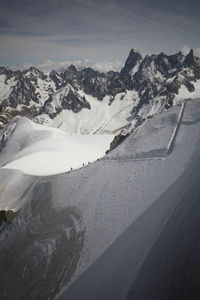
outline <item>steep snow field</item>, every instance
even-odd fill
[[[137,106],[139,102],[139,98],[137,92],[133,91],[128,91],[125,93],[120,93],[115,96],[115,100],[111,103],[111,96],[106,96],[101,102],[96,98],[86,94],[83,91],[79,90],[78,93],[80,96],[84,96],[90,104],[91,109],[83,109],[75,115],[73,111],[67,110],[63,110],[53,119],[50,118],[48,114],[43,114],[35,118],[35,121],[42,124],[62,129],[68,133],[77,134],[105,133],[111,134],[119,128],[126,126],[129,122],[128,123],[127,117],[132,116],[132,112],[133,108]],[[60,95],[63,91],[56,93],[54,102],[58,105]]]
[[[0,138],[6,141],[6,136],[10,133],[6,147],[3,149],[0,160],[1,166],[8,169],[17,169],[27,174],[41,176],[61,173],[77,168],[81,167],[105,155],[105,151],[108,149],[113,138],[113,135],[68,135],[61,130],[40,125],[38,125],[28,119],[16,117],[5,129],[0,131]]]
[[[171,110],[164,111],[159,117],[150,119],[145,121],[142,125],[137,128],[131,136],[127,139],[118,147],[111,152],[113,153],[106,157],[108,159],[125,159],[125,157],[128,159],[146,159],[154,157],[162,158],[166,157],[171,149],[174,140],[184,109],[185,105],[183,101],[182,104],[175,107]]]
[[[117,300],[126,299],[128,293],[142,268],[144,263],[152,257],[149,253],[154,246],[158,248],[157,240],[162,236],[164,228],[168,228],[173,235],[178,235],[179,228],[176,221],[172,221],[170,226],[166,227],[174,211],[178,209],[174,219],[179,220],[179,207],[186,198],[190,204],[189,192],[195,188],[199,188],[197,181],[199,177],[200,141],[200,100],[192,100],[186,102],[179,121],[181,107],[175,107],[145,122],[141,128],[133,133],[116,149],[105,157],[87,167],[72,172],[51,176],[42,177],[28,176],[16,170],[0,169],[0,208],[11,208],[17,211],[17,215],[12,224],[0,233],[1,246],[0,251],[0,271],[1,283],[0,296],[10,299],[51,299],[56,297],[63,299],[106,299]],[[5,160],[7,154],[12,156],[19,152],[23,143],[23,138],[15,133],[14,125],[7,134],[7,142],[4,138],[0,156],[1,162]],[[166,238],[162,247],[168,249],[168,240],[173,248],[177,249],[183,260],[188,258],[183,255],[186,244],[178,244]],[[170,151],[160,158],[151,154],[166,148],[176,127],[177,129]],[[188,236],[192,236],[190,228],[185,228],[183,223],[182,232]],[[177,277],[183,278],[181,271],[187,272],[187,268],[177,268]],[[192,212],[196,210],[196,196],[192,194]],[[189,208],[184,204],[184,215],[189,214]],[[146,154],[137,159],[140,149]],[[6,154],[4,148],[14,149]],[[154,270],[153,263],[148,270]],[[198,226],[191,230],[199,231]],[[176,269],[173,274],[176,280]],[[121,236],[125,232],[125,239]],[[167,290],[164,295],[169,295]],[[11,145],[15,145],[15,150]]]

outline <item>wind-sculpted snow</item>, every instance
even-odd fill
[[[191,165],[198,166],[200,154],[200,119],[197,112],[200,112],[200,100],[191,100],[186,103],[179,123],[179,127],[174,139],[172,151],[166,156],[161,159],[150,158],[139,160],[127,158],[123,143],[115,151],[109,153],[110,158],[115,155],[115,159],[102,159],[84,168],[68,173],[46,177],[27,176],[13,170],[0,169],[0,181],[1,209],[17,209],[17,214],[12,224],[7,226],[0,234],[0,256],[1,270],[0,295],[12,299],[53,299],[56,295],[62,299],[73,300],[80,299],[109,299],[114,300],[125,299],[151,248],[156,242],[168,220],[187,190],[197,185],[197,169],[191,177]],[[155,128],[151,119],[146,122],[141,129],[145,137],[149,136],[148,140],[152,148],[152,142],[156,144],[156,135],[161,142],[161,136],[169,141],[180,112],[180,107],[175,107],[154,118]],[[134,133],[126,139],[126,149],[134,151],[140,141],[136,140],[132,143]],[[129,230],[128,238],[120,240],[121,235],[130,225],[133,230]],[[125,292],[122,298],[114,297],[121,286]],[[93,276],[88,276],[87,270],[94,266]],[[109,297],[99,298],[95,293],[96,286],[99,296],[109,295]],[[170,133],[164,129],[167,123],[170,127]],[[104,255],[107,249],[111,256]],[[106,272],[102,273],[101,262],[103,267]],[[87,293],[91,298],[83,298]],[[139,227],[135,226],[135,222],[140,223]],[[119,159],[115,153],[121,153]],[[169,121],[165,118],[169,113]],[[149,137],[153,132],[153,140]],[[158,135],[160,129],[163,135]],[[118,237],[120,242],[115,243]],[[113,245],[112,251],[108,250]],[[173,225],[169,230],[173,231]],[[108,290],[112,294],[106,294]],[[180,194],[180,198],[175,197]]]
[[[184,108],[184,102],[180,107],[180,105],[168,111],[166,111],[159,115],[155,118],[150,119],[145,122],[134,131],[129,138],[124,141],[121,146],[117,148],[108,155],[105,159],[141,159],[152,158],[154,157],[159,158],[166,157],[169,153],[171,151],[171,147],[180,123]]]

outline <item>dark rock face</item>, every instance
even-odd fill
[[[35,81],[36,83],[38,78],[42,80],[44,80],[48,77],[45,74],[34,67],[30,67],[28,71],[28,72],[29,72],[29,77],[30,81]],[[26,76],[27,72],[27,71],[25,71],[23,72],[21,73]]]
[[[18,71],[15,72],[11,70],[7,70],[6,68],[1,68],[0,72],[1,74],[0,75],[4,75],[6,76],[5,83],[8,83],[8,80],[12,79],[17,82],[16,83],[13,87],[9,97],[2,102],[2,107],[5,108],[8,106],[12,108],[16,109],[18,105],[22,105],[26,107],[30,107],[30,102],[32,101],[36,103],[39,103],[39,99],[37,94],[36,91],[37,82],[38,78],[42,80],[44,80],[48,77],[45,75],[40,71],[33,67],[32,66],[29,70],[25,71],[22,72]],[[26,76],[28,72],[29,76]]]
[[[155,64],[157,69],[160,73],[166,77],[170,77],[175,75],[176,73],[180,71],[182,64],[181,66],[181,62],[184,57],[182,53],[180,52],[176,54],[168,56],[166,55],[162,52],[162,53],[158,55],[155,59]]]
[[[37,103],[39,103],[39,99],[37,98],[35,85],[29,80],[26,78],[23,77],[19,79],[17,83],[14,87],[9,99],[9,102],[11,107],[16,108],[19,103],[19,105],[21,104],[27,106],[29,106],[31,100]]]
[[[50,77],[51,81],[52,79],[54,83],[55,83],[57,91],[62,85],[63,81],[63,80],[59,73],[54,70],[52,70],[49,77]]]
[[[80,112],[83,108],[90,109],[90,105],[88,101],[86,100],[84,96],[82,97],[75,91],[71,88],[69,87],[65,94],[58,100],[56,105],[54,105],[54,99],[51,95],[44,105],[43,112],[43,113],[47,113],[52,119],[56,117],[63,109],[67,110],[71,110],[75,113],[76,113]]]
[[[134,49],[131,49],[131,50],[127,59],[125,63],[125,65],[122,69],[120,74],[123,76],[124,75],[130,75],[130,74],[133,69],[142,59],[142,55]]]
[[[106,151],[106,155],[107,154],[114,149],[120,144],[121,144],[128,135],[129,134],[125,135],[119,134],[120,135],[116,135],[110,145],[110,146],[109,150]]]
[[[0,66],[0,75],[2,75],[6,74],[7,70],[7,68],[3,66]]]
[[[196,60],[195,59],[193,50],[192,49],[186,57],[184,61],[184,67],[189,68],[194,67],[195,65]]]
[[[78,94],[73,92],[71,89],[68,94],[65,98],[63,98],[62,102],[61,107],[68,110],[71,110],[76,113],[80,111],[81,111],[82,108],[85,108],[90,109],[90,105],[89,102],[86,101],[85,97],[81,97],[81,99]]]
[[[76,113],[83,109],[90,109],[90,105],[87,99],[87,95],[90,95],[102,102],[105,96],[110,96],[110,106],[115,100],[115,96],[120,93],[126,93],[133,90],[137,92],[140,100],[138,105],[135,109],[135,116],[145,103],[146,105],[155,98],[164,97],[166,108],[172,106],[175,96],[179,93],[179,89],[184,85],[190,94],[196,89],[194,84],[200,77],[200,59],[194,56],[193,49],[185,56],[180,52],[173,55],[167,55],[162,52],[158,55],[147,55],[143,58],[141,54],[133,48],[129,54],[124,66],[120,72],[109,71],[108,73],[102,73],[89,68],[83,68],[79,69],[72,65],[62,72],[57,72],[53,70],[47,75],[32,66],[27,71],[13,71],[1,66],[0,69],[0,75],[4,76],[6,85],[11,85],[10,90],[10,94],[6,97],[0,100],[0,117],[6,113],[35,116],[44,113],[48,113],[52,119],[64,109],[71,110]],[[60,97],[58,106],[53,104],[55,98],[54,95],[60,92]],[[62,93],[63,88],[70,87],[70,92],[66,95]],[[80,95],[79,91],[84,92],[85,96]],[[123,95],[119,98],[123,101],[124,97]],[[54,110],[51,108],[55,106]]]

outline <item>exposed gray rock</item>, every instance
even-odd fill
[[[123,75],[129,75],[135,66],[142,60],[142,56],[137,50],[133,49],[132,48],[127,59],[125,63],[125,65],[122,69],[120,74]]]
[[[54,103],[54,99],[51,95],[49,98],[45,103],[44,105],[43,112],[48,114],[52,119],[56,117],[63,109],[71,110],[76,113],[77,113],[83,109],[83,108],[90,109],[90,105],[89,103],[84,96],[82,97],[75,91],[70,87],[68,93],[59,100],[55,106]]]
[[[109,150],[106,151],[106,155],[107,154],[114,149],[121,143],[125,140],[124,139],[130,134],[125,135],[121,134],[117,135],[116,135],[110,145],[110,146]]]

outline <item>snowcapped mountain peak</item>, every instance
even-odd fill
[[[129,55],[132,55],[137,53],[141,55],[142,56],[143,56],[140,50],[136,48],[132,48],[130,51]]]
[[[184,62],[184,66],[187,67],[191,67],[195,65],[196,60],[194,54],[194,52],[191,48],[190,52],[186,55]]]
[[[39,78],[42,79],[42,80],[47,78],[47,76],[42,72],[40,70],[33,66],[32,66],[27,70],[23,71],[23,73],[25,76],[30,78],[30,80],[35,80]]]
[[[128,75],[136,73],[138,71],[139,65],[143,58],[143,57],[139,52],[139,51],[135,49],[131,49],[127,59],[125,63],[125,65],[123,69],[122,67],[121,74],[124,75]]]
[[[78,71],[77,67],[73,64],[69,65],[70,66],[66,69],[73,72],[77,72]]]

